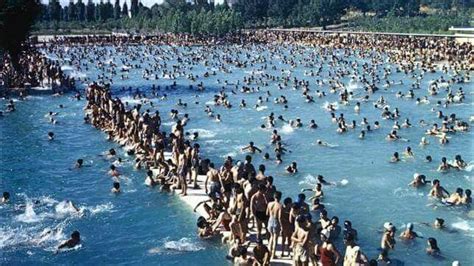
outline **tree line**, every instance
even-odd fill
[[[66,6],[61,6],[58,0],[51,0],[47,5],[42,5],[40,18],[36,25],[37,29],[77,29],[90,28],[106,30],[125,30],[129,31],[140,30],[163,32],[203,34],[223,34],[241,29],[244,25],[239,13],[229,7],[227,3],[216,5],[209,4],[207,0],[196,0],[192,4],[185,0],[166,0],[160,5],[156,4],[150,7],[146,7],[137,0],[132,0],[130,9],[125,1],[122,6],[118,0],[113,4],[109,1],[105,2],[101,1],[97,4],[90,0],[86,4],[80,0],[76,2],[71,2]]]
[[[220,5],[213,6],[206,0],[196,0],[192,1],[180,0],[166,0],[160,5],[156,4],[150,7],[143,6],[138,0],[132,0],[129,8],[126,2],[121,5],[119,0],[115,0],[114,4],[102,0],[97,4],[90,0],[86,4],[82,0],[72,1],[66,6],[61,6],[58,0],[50,0],[47,5],[41,5],[40,28],[50,28],[95,26],[107,29],[140,29],[173,32],[202,33],[210,33],[217,34],[234,31],[244,27],[274,27],[325,26],[340,22],[342,17],[350,11],[358,11],[365,15],[369,13],[377,18],[381,18],[389,16],[396,17],[404,16],[411,17],[423,15],[421,11],[423,7],[434,10],[438,13],[457,15],[473,7],[473,0],[236,0],[231,9],[226,1]],[[82,22],[79,24],[67,23],[69,22]]]
[[[350,11],[360,11],[364,16],[369,13],[377,18],[389,16],[399,17],[404,16],[410,17],[422,15],[422,9],[427,8],[443,14],[452,12],[455,16],[459,11],[463,13],[468,9],[473,7],[473,0],[239,0],[235,6],[235,10],[241,14],[243,20],[247,22],[247,26],[285,26],[289,27],[302,26],[325,26],[340,22],[342,17]]]

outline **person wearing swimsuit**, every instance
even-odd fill
[[[336,266],[338,263],[340,258],[340,254],[336,247],[329,241],[330,234],[329,230],[325,229],[324,228],[321,232],[321,236],[322,244],[318,245],[315,246],[315,252],[318,257],[319,255],[319,263],[323,266]]]
[[[267,207],[267,212],[265,213],[269,216],[268,225],[268,232],[270,233],[269,244],[271,256],[272,260],[275,256],[276,248],[279,236],[281,232],[282,206],[280,202],[282,194],[279,190],[274,193],[274,201],[270,202]]]

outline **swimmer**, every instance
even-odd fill
[[[414,180],[407,185],[410,186],[417,188],[426,185],[426,184],[432,182],[428,180],[426,180],[426,175],[414,174]]]
[[[397,135],[397,131],[395,130],[392,131],[392,132],[387,135],[386,139],[389,141],[394,141],[399,139],[401,138]]]
[[[116,155],[116,153],[115,149],[112,148],[111,150],[110,148],[106,155],[109,159],[110,158]]]
[[[330,147],[330,144],[319,139],[317,141],[316,139],[316,144],[320,146]]]
[[[57,249],[69,248],[73,248],[79,244],[80,244],[80,234],[78,231],[74,231],[71,235],[71,238],[65,242],[63,244],[59,245]]]
[[[53,132],[48,132],[48,140],[52,141],[53,139],[54,141],[55,136]]]
[[[434,179],[432,182],[432,187],[429,193],[429,196],[432,197],[436,198],[441,199],[449,197],[449,192],[440,185],[440,181],[438,179]]]
[[[454,164],[452,165],[453,167],[459,169],[457,170],[462,170],[466,168],[468,164],[462,159],[461,155],[456,155],[455,158]]]
[[[452,165],[447,162],[447,158],[446,157],[442,157],[442,159],[440,165],[439,165],[437,170],[438,172],[447,171],[453,167]]]
[[[119,171],[117,170],[115,165],[112,164],[110,167],[110,169],[108,173],[111,176],[115,179],[117,179],[120,175]]]
[[[394,153],[391,158],[390,161],[391,163],[395,163],[400,161],[399,153],[398,152],[394,152]]]
[[[352,225],[351,221],[347,220],[345,222],[344,220],[344,225],[343,234],[344,242],[346,245],[351,241],[347,241],[350,240],[354,241],[358,239],[358,235],[357,230],[355,230],[352,226]]]
[[[406,148],[404,152],[404,156],[407,157],[413,158],[414,156],[414,154],[410,146],[406,147]]]
[[[5,204],[9,202],[10,200],[10,193],[8,192],[3,192],[3,193],[0,203]]]
[[[269,160],[270,158],[270,157],[269,153],[265,153],[263,157],[264,160]]]
[[[459,205],[462,203],[463,197],[463,189],[461,188],[457,188],[455,192],[450,195],[445,201],[446,204],[451,205]]]
[[[336,185],[336,183],[332,182],[330,182],[326,181],[322,175],[318,175],[317,177],[318,183],[322,184],[323,185]]]
[[[425,158],[425,161],[429,163],[433,162],[432,161],[432,157],[429,155],[428,154]]]
[[[79,159],[76,161],[75,168],[81,168],[83,165],[83,159]]]
[[[275,161],[277,165],[281,164],[283,161],[281,157],[281,154],[276,154],[276,161]]]
[[[292,174],[294,174],[298,172],[297,165],[297,163],[296,162],[292,162],[289,166],[286,167],[286,172]]]
[[[440,136],[439,143],[442,145],[448,144],[449,142],[448,138],[446,134],[447,133],[442,133]]]
[[[470,189],[466,189],[464,195],[461,200],[461,202],[462,204],[470,206],[472,204],[472,200],[471,193],[472,193]]]
[[[419,224],[431,227],[435,229],[438,229],[444,232],[449,233],[458,233],[458,231],[453,229],[448,228],[445,224],[445,220],[441,218],[437,217],[433,223],[422,222]]]
[[[384,233],[381,242],[381,246],[382,252],[386,252],[387,256],[388,255],[388,251],[394,249],[395,247],[396,242],[394,237],[395,237],[396,230],[395,226],[391,223],[387,221],[384,225]]]
[[[436,256],[436,257],[440,256],[441,251],[440,250],[438,246],[437,242],[435,238],[430,237],[429,239],[428,237],[427,244],[428,246],[426,250],[426,253],[431,256]]]
[[[307,126],[311,129],[317,129],[318,127],[318,126],[315,122],[315,120],[311,120],[309,126]]]
[[[426,139],[426,137],[422,137],[419,145],[421,146],[425,146],[429,144],[429,143]]]
[[[262,153],[262,150],[255,146],[254,147],[254,142],[250,141],[248,146],[242,148],[241,151],[243,152],[248,150],[249,152],[253,154],[254,153],[257,151],[260,153]]]
[[[317,183],[314,189],[306,188],[307,189],[302,189],[301,192],[310,191],[312,191],[316,194],[309,199],[318,198],[320,199],[324,197],[324,192],[322,190],[322,185],[321,183]]]
[[[406,227],[406,230],[404,231],[400,234],[400,238],[404,239],[405,240],[412,240],[416,238],[423,238],[417,234],[417,233],[413,231],[413,225],[412,223],[408,223]]]
[[[111,190],[112,193],[119,193],[121,192],[120,187],[120,183],[118,182],[114,182],[113,184],[113,188]]]
[[[150,170],[148,170],[147,173],[147,175],[145,179],[145,185],[150,187],[154,187],[156,184],[155,180],[153,178],[153,172]]]

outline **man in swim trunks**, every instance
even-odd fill
[[[261,236],[262,225],[263,223],[266,229],[266,227],[268,220],[267,211],[267,207],[268,203],[265,196],[265,190],[266,186],[264,184],[260,184],[258,187],[258,191],[251,197],[250,205],[250,209],[255,218],[257,225],[257,237],[260,238]]]
[[[274,193],[274,201],[270,202],[267,207],[267,212],[265,213],[269,216],[268,223],[268,232],[270,233],[269,244],[272,260],[275,256],[278,239],[281,231],[282,207],[280,202],[282,194],[279,190]]]
[[[309,259],[307,245],[309,237],[308,238],[309,234],[305,227],[306,220],[304,216],[300,215],[296,218],[297,225],[291,239],[293,244],[293,262],[295,266],[304,266],[308,265]]]
[[[218,171],[214,168],[214,164],[212,163],[209,164],[209,169],[206,175],[205,186],[205,190],[206,194],[216,195],[214,194],[216,193],[220,193],[221,188],[220,183],[220,179]],[[207,187],[209,180],[210,182],[210,193],[208,193],[208,185]]]

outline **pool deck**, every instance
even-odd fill
[[[204,201],[209,199],[209,196],[205,192],[204,185],[206,177],[205,175],[198,175],[197,179],[198,189],[188,188],[187,196],[176,195],[183,202],[190,207],[191,212],[199,202]],[[292,265],[291,257],[286,257],[281,260],[281,251],[277,248],[276,256],[279,258],[271,260],[271,265]],[[201,206],[195,211],[199,216],[208,217],[208,216],[201,204]],[[254,239],[255,231],[250,230],[249,234],[247,235],[248,239]],[[253,253],[253,249],[256,243],[252,242],[248,249],[250,255]],[[165,152],[165,159],[169,159],[171,155],[169,152]],[[151,168],[155,177],[157,174],[157,170],[159,169]],[[231,232],[221,232],[221,236],[227,235]],[[264,244],[268,244],[268,240],[264,240]],[[278,243],[281,243],[281,237],[279,237]],[[178,192],[182,191],[179,188],[177,191]]]

